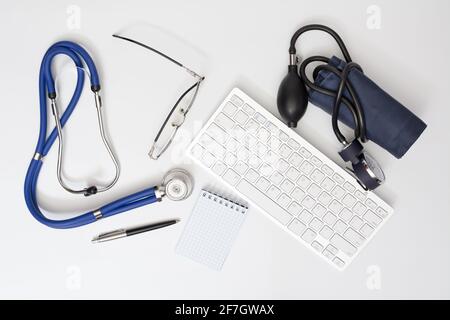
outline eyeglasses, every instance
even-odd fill
[[[192,70],[188,68],[176,60],[158,50],[133,39],[115,34],[112,36],[114,37],[131,42],[149,50],[159,55],[177,65],[185,70],[197,81],[185,91],[177,100],[165,119],[155,138],[148,154],[151,159],[156,160],[166,151],[173,141],[178,130],[184,122],[187,114],[194,103],[198,93],[201,84],[205,77],[201,76]]]

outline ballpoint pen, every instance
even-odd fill
[[[179,219],[170,220],[147,225],[139,226],[131,228],[123,228],[108,232],[102,233],[92,239],[92,243],[98,243],[117,239],[134,235],[166,227],[174,224],[180,221]]]

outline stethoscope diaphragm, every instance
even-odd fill
[[[162,187],[166,196],[171,200],[175,201],[179,201],[187,199],[191,195],[193,188],[193,179],[191,175],[186,171],[182,169],[173,169],[166,174],[163,179]]]

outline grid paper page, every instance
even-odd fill
[[[216,270],[221,269],[230,251],[234,241],[238,234],[240,228],[245,219],[247,208],[236,204],[215,194],[202,190],[199,198],[178,243],[176,250],[177,253]]]

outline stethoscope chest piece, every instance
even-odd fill
[[[187,171],[180,169],[173,169],[166,174],[163,179],[162,188],[166,196],[171,200],[175,201],[179,201],[187,199],[191,195],[193,188],[193,179],[191,175]]]

